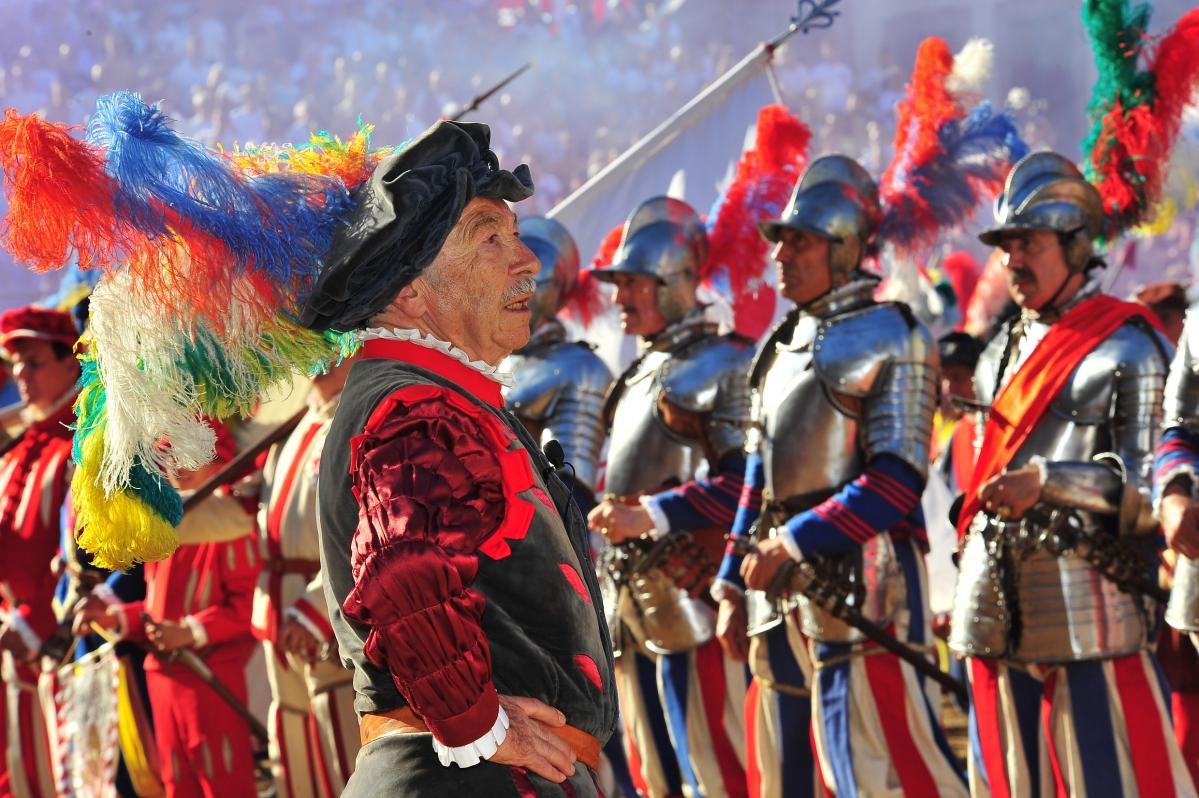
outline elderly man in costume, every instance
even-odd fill
[[[712,592],[721,603],[722,638],[732,650],[748,651],[754,682],[750,710],[761,796],[821,795],[816,773],[836,795],[965,795],[966,789],[939,726],[937,698],[909,664],[884,651],[803,593],[788,596],[775,582],[782,566],[792,560],[810,561],[820,569],[837,569],[838,588],[855,593],[847,600],[901,641],[918,649],[931,642],[923,552],[927,546],[920,509],[936,395],[937,359],[931,336],[903,304],[874,301],[878,278],[860,270],[880,222],[878,190],[870,175],[854,160],[834,154],[810,163],[781,218],[761,225],[762,234],[773,243],[781,294],[797,305],[761,346],[750,375],[754,424],[749,443],[745,485],[732,543]],[[819,764],[807,753],[809,725]]]
[[[264,643],[272,697],[269,724],[272,766],[279,798],[336,798],[346,786],[358,748],[357,718],[354,713],[351,676],[333,656],[333,632],[329,622],[320,569],[317,518],[317,479],[324,441],[352,361],[348,359],[313,378],[305,415],[286,441],[272,448],[264,468],[259,529],[265,543],[265,560],[254,597],[253,620],[255,633]]]
[[[605,403],[604,418],[611,429],[604,500],[589,516],[592,528],[604,533],[621,551],[608,576],[614,584],[630,578],[630,587],[608,595],[622,630],[620,681],[623,712],[646,792],[654,797],[683,789],[711,798],[746,794],[741,707],[746,686],[743,668],[725,658],[714,638],[714,611],[706,595],[725,536],[735,515],[744,467],[743,447],[749,409],[745,377],[752,351],[746,339],[721,334],[705,318],[695,295],[708,243],[697,213],[681,200],[659,196],[644,203],[628,217],[613,262],[592,275],[615,285],[625,333],[640,336],[643,351],[614,385]],[[648,544],[659,551],[657,566],[638,568]],[[702,461],[707,463],[706,477],[695,476]]]
[[[530,197],[533,187],[527,166],[506,172],[489,148],[489,129],[479,124],[440,122],[402,150],[383,159],[356,193],[357,209],[336,239],[301,320],[314,329],[359,329],[365,342],[361,360],[352,367],[323,449],[318,486],[322,561],[331,619],[341,656],[353,671],[363,747],[344,795],[595,796],[599,750],[613,729],[616,706],[611,651],[583,520],[566,487],[527,430],[503,408],[501,361],[527,343],[537,260],[519,238],[516,218],[506,204]]]
[[[995,796],[1049,794],[1195,795],[1191,780],[1172,734],[1159,671],[1151,651],[1156,607],[1142,591],[1156,565],[1154,525],[1148,499],[1170,347],[1141,306],[1100,294],[1094,272],[1103,265],[1092,246],[1105,221],[1100,195],[1069,160],[1051,151],[1029,155],[1013,166],[996,207],[997,225],[979,236],[983,242],[1003,249],[1010,290],[1022,311],[984,350],[974,379],[979,401],[987,407],[978,458],[958,521],[961,542],[960,570],[949,645],[966,658],[971,690],[972,792]]]
[[[42,644],[54,633],[57,625],[52,607],[57,581],[51,566],[59,547],[59,519],[70,481],[71,424],[75,421],[72,405],[80,369],[72,350],[79,333],[69,313],[25,306],[0,314],[0,348],[13,365],[13,374],[25,404],[23,431],[0,454],[0,602],[4,609],[0,646],[3,656],[5,723],[0,735],[6,758],[0,765],[0,794],[49,797],[55,794],[46,731],[37,691],[38,680],[37,655]]]
[[[532,333],[529,342],[506,361],[503,367],[512,373],[513,385],[504,391],[507,407],[542,445],[556,439],[562,447],[563,460],[571,466],[575,499],[585,512],[595,504],[600,452],[606,435],[600,417],[604,398],[613,379],[609,369],[586,342],[569,341],[559,313],[579,300],[580,281],[578,248],[568,230],[557,221],[543,217],[521,219],[521,239],[538,258],[537,286],[530,307]]]

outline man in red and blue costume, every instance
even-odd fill
[[[706,595],[725,536],[735,516],[745,466],[744,441],[750,408],[745,378],[752,352],[747,340],[734,334],[724,335],[706,320],[696,292],[709,249],[709,240],[695,210],[679,199],[658,196],[643,203],[628,216],[613,262],[590,273],[593,278],[614,284],[624,331],[639,338],[640,354],[609,390],[602,421],[610,428],[604,499],[589,515],[590,526],[630,555],[646,545],[675,548],[629,587],[609,591],[608,599],[621,614],[617,634],[623,639],[618,672],[634,782],[649,798],[663,798],[683,792],[715,798],[745,796],[744,740],[741,728],[746,681],[744,668],[724,655],[714,636],[714,607]],[[615,568],[609,567],[604,578],[616,584]]]
[[[355,195],[357,210],[335,241],[301,320],[312,329],[358,329],[365,342],[361,358],[352,368],[323,448],[318,486],[322,563],[330,617],[342,659],[353,671],[363,747],[344,795],[595,796],[600,747],[613,730],[616,705],[611,653],[583,520],[562,480],[520,423],[504,409],[498,364],[527,341],[537,259],[519,240],[516,218],[504,202],[526,199],[533,190],[527,167],[504,171],[490,148],[486,125],[442,122],[380,163]]]
[[[851,158],[831,154],[810,163],[780,218],[760,224],[761,233],[773,244],[781,295],[797,305],[762,344],[750,375],[754,425],[749,437],[745,483],[730,546],[712,592],[721,606],[721,640],[730,650],[747,653],[754,680],[747,703],[751,794],[758,798],[813,795],[965,795],[965,785],[939,723],[939,692],[907,663],[880,648],[806,596],[766,595],[781,567],[792,560],[832,563],[862,591],[851,599],[870,620],[910,647],[927,650],[931,633],[923,555],[928,546],[919,502],[927,473],[938,359],[930,335],[905,305],[874,301],[878,279],[861,268],[874,242],[880,218],[877,186],[867,172]]]
[[[1026,156],[1012,168],[996,207],[996,225],[979,239],[1003,250],[1011,294],[1022,310],[984,349],[974,378],[978,400],[985,405],[978,456],[959,518],[960,570],[949,639],[950,648],[966,658],[971,694],[970,730],[972,794],[993,796],[1067,794],[1196,795],[1171,729],[1165,684],[1151,648],[1157,625],[1156,603],[1137,588],[1138,580],[1156,581],[1157,537],[1149,497],[1170,346],[1144,307],[1101,294],[1095,273],[1103,264],[1092,247],[1106,220],[1100,194],[1068,159],[1048,151]]]
[[[0,765],[0,796],[54,796],[49,740],[38,699],[37,651],[57,628],[53,607],[56,579],[51,563],[58,555],[60,515],[70,483],[71,425],[74,421],[73,402],[80,369],[72,351],[79,334],[72,317],[65,312],[27,306],[0,314],[0,348],[13,365],[13,374],[25,404],[24,416],[25,428],[0,457],[0,585],[4,617],[0,641],[3,659],[5,726],[0,735],[7,757]]]

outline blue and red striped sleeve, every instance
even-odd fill
[[[716,469],[703,479],[694,479],[674,488],[656,494],[650,499],[669,522],[669,533],[676,533],[712,527],[729,528],[733,525],[741,496],[745,471],[746,457],[743,451],[734,451],[725,455],[718,463]]]
[[[791,543],[804,555],[833,555],[849,553],[882,532],[891,531],[919,539],[924,536],[922,515],[920,504],[924,481],[910,465],[893,455],[884,454],[875,458],[859,477],[846,485],[834,495],[820,504],[789,519],[784,526]]]
[[[1199,436],[1181,427],[1175,427],[1166,431],[1155,449],[1154,478],[1153,483],[1154,501],[1159,500],[1162,491],[1171,481],[1180,476],[1189,476],[1193,493],[1199,486]]]
[[[760,515],[762,502],[762,490],[765,484],[763,462],[759,453],[755,452],[747,455],[741,493],[731,532],[732,539],[747,539],[750,535],[751,527]],[[716,578],[717,583],[724,583],[737,590],[743,592],[745,587],[740,571],[743,556],[735,552],[735,543],[730,540]]]

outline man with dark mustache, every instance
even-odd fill
[[[1148,498],[1170,347],[1143,307],[1101,294],[1095,274],[1104,264],[1092,247],[1105,222],[1100,194],[1068,159],[1050,151],[1029,155],[1013,166],[996,206],[996,225],[979,236],[984,243],[1003,249],[1011,294],[1022,310],[983,351],[974,379],[978,398],[985,407],[977,461],[958,521],[961,567],[948,644],[966,658],[971,690],[972,793],[994,795],[1057,794],[1195,795],[1170,727],[1156,663],[1149,647],[1156,620],[1154,602],[1129,586],[1129,579],[1148,579],[1156,567],[1155,530]],[[1098,570],[1100,556],[1116,562],[1122,571]]]
[[[630,580],[630,585],[606,596],[619,609],[618,632],[622,637],[619,676],[624,717],[649,798],[663,798],[683,791],[712,798],[747,794],[741,717],[745,688],[744,668],[723,653],[714,636],[715,609],[706,594],[737,507],[745,461],[743,450],[750,407],[745,376],[753,351],[745,339],[721,333],[705,319],[696,294],[709,243],[697,213],[687,203],[667,196],[645,200],[627,219],[614,261],[591,275],[614,285],[624,333],[640,338],[641,354],[615,382],[604,405],[604,421],[610,427],[605,499],[588,514],[590,526],[626,551],[673,544],[675,551]],[[606,587],[616,585],[616,568],[608,568]],[[701,460],[707,464],[706,475],[698,476]]]
[[[520,239],[516,217],[505,203],[526,199],[534,190],[527,166],[503,171],[489,145],[489,128],[480,124],[440,122],[408,146],[384,159],[356,194],[357,210],[335,241],[301,321],[315,329],[357,329],[364,342],[360,361],[352,367],[322,453],[318,491],[322,564],[331,619],[342,659],[353,670],[363,746],[344,796],[595,796],[599,750],[613,729],[616,705],[611,652],[582,516],[536,442],[503,406],[501,361],[527,342],[538,261]]]

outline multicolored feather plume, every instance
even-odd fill
[[[1012,164],[1028,151],[1009,112],[996,112],[988,102],[978,100],[977,91],[990,72],[991,45],[984,40],[971,40],[956,57],[945,41],[932,36],[921,43],[905,97],[899,104],[893,159],[882,177],[879,196],[884,210],[878,237],[904,255],[911,255],[934,243],[940,232],[969,220],[979,203],[996,195]]]
[[[1194,101],[1199,85],[1199,8],[1186,13],[1172,29],[1154,43],[1145,34],[1152,8],[1146,3],[1131,5],[1128,0],[1084,0],[1081,17],[1091,39],[1098,75],[1088,106],[1092,126],[1082,144],[1085,173],[1100,191],[1109,220],[1103,237],[1110,241],[1135,225],[1150,221],[1158,203],[1173,143],[1178,134],[1185,108]]]
[[[129,92],[102,97],[83,141],[71,135],[71,129],[8,110],[0,127],[0,160],[10,207],[3,226],[3,244],[20,259],[39,269],[62,268],[77,259],[80,266],[105,270],[93,294],[76,415],[74,498],[79,542],[102,566],[119,567],[168,555],[177,544],[173,529],[182,516],[182,503],[166,478],[179,469],[196,469],[213,459],[213,432],[201,417],[248,416],[261,395],[297,373],[311,375],[352,352],[350,335],[310,332],[295,323],[295,314],[319,271],[320,259],[352,204],[350,191],[383,155],[370,150],[367,125],[346,142],[322,133],[301,147],[277,147],[242,157],[208,149],[175,133],[164,113]]]

